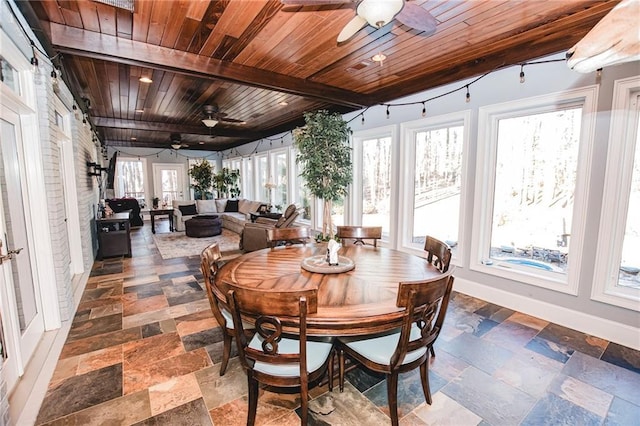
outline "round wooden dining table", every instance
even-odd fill
[[[421,257],[391,249],[371,246],[349,245],[340,249],[340,255],[352,259],[356,268],[344,273],[314,273],[301,268],[302,261],[306,258],[326,253],[326,245],[309,244],[265,249],[245,254],[226,263],[219,271],[215,280],[214,295],[226,306],[226,293],[235,287],[249,288],[265,295],[272,292],[312,289],[317,289],[317,311],[307,316],[307,331],[309,335],[360,335],[391,330],[401,325],[403,309],[396,306],[397,293],[399,282],[425,280],[441,275],[440,271]]]

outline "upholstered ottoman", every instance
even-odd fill
[[[207,237],[220,235],[222,231],[222,224],[217,215],[198,215],[184,222],[185,226],[185,232],[187,236],[200,238],[201,237]]]

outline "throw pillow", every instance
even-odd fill
[[[250,211],[250,201],[245,199],[240,199],[238,205],[238,212],[245,214],[249,213]]]
[[[217,213],[216,205],[215,200],[196,200],[196,208],[199,214]]]
[[[179,209],[183,216],[197,215],[196,205],[195,204],[191,204],[191,205],[178,206]]]
[[[224,212],[227,201],[227,199],[215,199],[216,207],[217,212]]]
[[[224,212],[238,212],[238,200],[227,200],[227,201]]]

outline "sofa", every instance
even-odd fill
[[[174,229],[177,231],[185,231],[185,222],[197,215],[218,215],[222,222],[222,227],[238,234],[242,233],[245,223],[250,222],[250,214],[256,212],[263,203],[259,201],[254,201],[243,199],[218,199],[214,200],[173,200]]]
[[[291,204],[287,208],[280,219],[277,220],[265,218],[258,218],[255,223],[249,222],[245,224],[244,229],[241,235],[240,248],[247,252],[263,249],[269,247],[267,232],[268,229],[277,228],[287,228],[291,227],[301,211],[295,204]]]

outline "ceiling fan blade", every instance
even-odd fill
[[[342,30],[338,36],[337,41],[339,43],[343,42],[349,39],[362,28],[367,25],[367,20],[356,14],[346,25]]]
[[[436,32],[437,21],[431,14],[420,6],[409,2],[405,2],[403,9],[394,17],[401,23],[417,30],[425,32],[425,35],[430,35]]]
[[[243,120],[236,119],[219,116],[218,119],[218,120],[226,123],[237,124],[245,124],[247,123]]]

